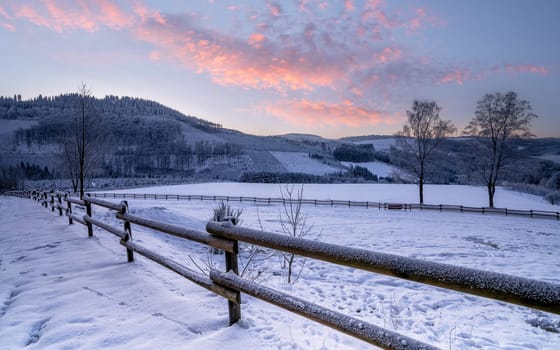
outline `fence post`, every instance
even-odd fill
[[[132,239],[131,226],[130,222],[126,221],[124,221],[124,230],[127,234],[122,238],[122,242],[126,243],[127,242]],[[134,261],[133,250],[126,247],[127,251],[127,260],[128,262],[132,262]],[[127,201],[122,201],[123,207],[122,214],[127,214],[128,212],[128,205]]]
[[[54,193],[52,190],[51,193],[50,197],[51,197],[50,201],[51,207],[51,211],[54,212]]]
[[[238,257],[237,259],[238,251],[238,241],[236,240],[232,242],[234,242],[233,253],[225,252],[226,273],[227,272],[231,271],[237,275],[238,275]],[[233,302],[228,300],[228,304],[229,322],[230,326],[234,324],[241,319],[241,304]]]
[[[65,195],[65,199],[67,203],[67,209],[66,211],[67,215],[70,214],[72,214],[72,208],[71,203],[72,202],[68,201],[69,194],[68,191]],[[68,215],[69,224],[73,224],[73,221],[71,217],[69,216]]]
[[[86,215],[90,217],[90,218],[92,217],[92,213],[91,202],[87,201],[85,201],[86,205]],[[93,235],[93,225],[92,223],[88,221],[87,224],[88,233],[88,237],[92,237]],[[85,195],[89,197],[89,194]]]
[[[58,206],[59,212],[59,216],[62,216],[62,197],[60,193],[57,194],[58,200]]]

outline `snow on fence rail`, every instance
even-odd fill
[[[400,256],[347,247],[245,228],[236,227],[228,223],[208,222],[205,232],[152,220],[129,214],[127,202],[115,203],[86,196],[81,200],[69,197],[66,193],[58,192],[27,191],[12,194],[37,200],[46,207],[51,206],[52,210],[59,209],[59,215],[65,210],[71,224],[75,221],[88,226],[88,236],[92,235],[92,225],[97,226],[119,237],[121,243],[127,250],[128,262],[134,261],[135,252],[169,269],[228,300],[230,326],[241,318],[240,296],[242,292],[338,330],[374,345],[388,349],[437,349],[432,346],[394,332],[261,285],[238,276],[238,249],[239,241],[341,265],[447,289],[475,295],[532,308],[560,315],[560,285],[532,279],[432,262]],[[226,272],[212,269],[208,276],[188,268],[132,241],[131,223],[164,233],[205,244],[225,252]],[[92,218],[91,209],[92,204],[116,211],[116,217],[124,222],[124,229],[117,228]],[[72,204],[84,206],[87,213],[81,217],[72,212]],[[63,200],[67,205],[65,209],[62,204]]]
[[[338,206],[357,207],[374,208],[390,210],[424,210],[488,214],[495,214],[509,216],[522,216],[534,218],[546,218],[560,220],[560,212],[536,210],[517,210],[505,208],[474,207],[458,205],[444,205],[392,203],[361,201],[328,200],[306,199],[301,199],[302,204],[330,206]],[[279,198],[247,197],[208,195],[189,195],[167,194],[148,194],[126,193],[90,193],[90,197],[99,198],[128,199],[175,200],[227,201],[228,202],[251,202],[261,204],[276,204],[287,203],[291,199]],[[293,199],[294,202],[298,200]]]

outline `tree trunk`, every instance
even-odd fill
[[[424,180],[423,177],[420,177],[419,180],[419,202],[420,204],[424,204],[423,188],[423,184]]]
[[[288,273],[287,280],[288,284],[292,284],[291,283],[292,267],[294,259],[294,254],[291,254],[289,259],[288,262]]]
[[[419,184],[419,202],[420,204],[424,204],[423,188],[424,180],[424,165],[423,160],[420,165]]]
[[[487,186],[488,192],[488,196],[489,202],[488,206],[491,208],[494,208],[494,202],[495,184],[493,183],[489,183]]]

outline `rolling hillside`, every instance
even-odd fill
[[[136,185],[163,182],[194,182],[219,180],[269,182],[414,182],[414,159],[397,148],[394,136],[367,135],[331,140],[313,135],[295,133],[275,136],[256,136],[225,128],[218,124],[184,114],[153,101],[128,97],[107,96],[101,99],[94,99],[95,127],[101,130],[102,147],[97,149],[100,158],[89,178],[122,179],[137,179],[129,185]],[[62,166],[62,141],[75,115],[77,94],[65,94],[53,97],[38,97],[24,101],[18,96],[0,98],[0,188],[12,188],[23,180],[30,181],[61,179],[68,178],[67,169]],[[544,196],[560,189],[560,139],[518,139],[511,142],[509,156],[512,164],[503,173],[502,183],[515,184],[517,188]],[[437,184],[480,184],[467,165],[467,159],[473,156],[468,146],[470,138],[456,137],[445,140],[427,169],[427,182]],[[114,180],[107,180],[108,186],[120,186]]]

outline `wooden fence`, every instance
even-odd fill
[[[361,201],[328,200],[306,199],[301,199],[302,204],[321,206],[343,206],[352,207],[373,208],[391,210],[427,210],[444,212],[478,213],[481,214],[494,214],[508,216],[520,216],[534,218],[544,218],[560,220],[560,212],[533,210],[519,210],[503,208],[475,207],[456,205],[444,205],[392,203]],[[90,193],[90,197],[99,198],[128,199],[175,200],[187,200],[241,202],[249,202],[261,204],[279,204],[287,202],[291,200],[284,198],[242,197],[232,196],[190,195],[166,194],[148,194],[126,193]]]
[[[191,281],[223,297],[228,301],[229,319],[230,325],[236,323],[241,317],[240,296],[242,292],[338,330],[374,345],[388,349],[437,349],[432,346],[400,334],[312,303],[285,293],[266,287],[238,276],[238,245],[242,242],[367,271],[519,305],[560,315],[560,285],[542,281],[439,263],[314,241],[234,226],[230,223],[208,222],[206,232],[156,221],[130,214],[127,202],[115,203],[85,195],[83,200],[69,197],[67,193],[29,191],[18,195],[33,198],[61,215],[65,212],[70,224],[77,222],[87,226],[88,237],[93,235],[93,225],[117,236],[126,250],[128,262],[134,261],[134,254],[139,254],[177,273]],[[208,275],[197,272],[132,241],[132,224],[152,229],[167,234],[201,243],[225,251],[225,272],[213,268]],[[116,217],[124,223],[122,227],[114,227],[92,217],[92,206],[98,206],[116,212]],[[80,216],[74,210],[77,205],[86,209]]]

